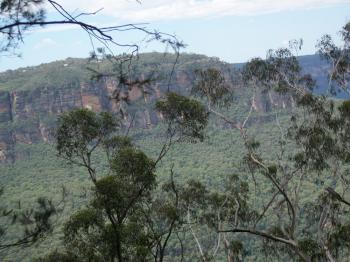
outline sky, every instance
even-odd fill
[[[66,9],[75,14],[100,10],[96,15],[84,17],[85,21],[98,26],[120,25],[130,23],[141,23],[150,30],[156,30],[175,35],[187,45],[182,52],[203,54],[217,57],[226,62],[243,62],[255,57],[264,57],[267,50],[287,46],[289,40],[303,38],[304,45],[300,55],[316,53],[315,45],[322,35],[329,34],[339,41],[339,31],[343,25],[350,20],[350,0],[143,0],[139,1],[131,0],[58,0]],[[70,57],[87,57],[92,49],[91,41],[86,33],[74,26],[52,26],[43,28],[34,29],[24,35],[24,42],[16,51],[19,55],[0,55],[0,71],[45,63]],[[154,51],[163,52],[172,50],[161,44],[143,41],[145,36],[138,32],[129,31],[119,33],[114,35],[117,42],[124,43],[135,43],[141,46],[140,52],[149,52]],[[59,19],[52,8],[48,7],[48,19]],[[127,52],[131,49],[116,49],[115,53]]]

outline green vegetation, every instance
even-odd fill
[[[69,60],[72,64],[59,62],[33,69],[33,77],[26,78],[26,70],[2,73],[2,90],[26,90],[26,96],[43,89],[59,92],[58,87],[74,89],[91,80],[113,79],[117,81],[112,97],[120,107],[121,119],[108,112],[96,112],[80,108],[62,113],[58,118],[54,134],[54,144],[14,144],[19,161],[1,167],[1,198],[5,202],[0,208],[0,254],[3,261],[97,261],[199,261],[203,262],[220,261],[329,261],[346,260],[350,251],[350,199],[350,134],[349,102],[314,94],[315,80],[303,70],[293,52],[301,48],[302,42],[293,41],[289,47],[269,51],[265,60],[256,57],[236,71],[216,59],[200,61],[206,57],[189,55],[178,64],[179,69],[196,78],[190,90],[182,91],[169,82],[162,98],[149,104],[136,102],[130,107],[154,108],[164,122],[150,131],[122,128],[122,121],[126,120],[123,106],[128,107],[132,87],[138,88],[145,96],[153,80],[163,78],[166,72],[172,74],[177,56],[170,56],[170,63],[161,62],[163,58],[157,54],[146,54],[136,60],[129,57],[113,57],[100,48],[92,54],[87,70],[81,68],[82,60]],[[341,31],[343,46],[336,46],[330,36],[324,36],[318,44],[319,53],[331,66],[327,90],[334,95],[340,92],[349,93],[350,51],[350,22]],[[0,10],[5,12],[3,32],[7,35],[7,44],[1,51],[13,47],[29,27],[46,23],[44,10],[30,8],[43,2],[30,0],[24,5],[20,0],[16,8],[13,0],[1,1]],[[277,105],[277,110],[259,113],[257,109],[257,97],[265,95],[271,99],[273,94],[287,97],[295,106],[282,110]],[[104,34],[116,28],[98,28],[79,22],[86,32],[100,39],[106,46],[113,39]],[[13,129],[32,129],[39,124],[36,119],[15,120],[9,126],[6,122],[2,127]],[[169,44],[177,53],[182,44],[174,39],[163,39],[162,34],[143,31],[161,42]],[[77,20],[67,14],[65,22],[76,24]],[[49,1],[57,11],[64,11],[63,7]],[[257,126],[257,119],[270,119]],[[48,115],[43,115],[46,122],[53,124]]]
[[[67,193],[65,206],[56,223],[54,232],[35,246],[26,248],[18,248],[3,257],[3,261],[30,261],[35,258],[56,249],[60,250],[64,246],[61,240],[62,234],[62,226],[68,219],[73,212],[89,202],[91,185],[87,173],[81,168],[69,165],[57,157],[53,145],[43,144],[37,144],[29,145],[19,144],[15,150],[23,152],[23,158],[14,165],[1,165],[1,179],[2,185],[6,185],[5,192],[12,192],[3,195],[3,201],[10,207],[16,206],[19,198],[24,206],[31,206],[39,196],[46,196],[55,200],[61,195],[62,185],[66,188]],[[183,184],[189,179],[198,179],[213,189],[222,186],[225,181],[225,177],[233,172],[237,172],[242,169],[242,158],[240,152],[236,149],[242,147],[238,132],[227,129],[216,128],[212,121],[205,133],[207,139],[194,145],[186,143],[176,144],[161,161],[160,166],[157,170],[157,181],[161,184],[168,180],[171,166],[173,165],[174,177],[178,183]],[[131,139],[141,149],[154,159],[158,154],[162,146],[162,139],[166,127],[159,126],[151,130],[135,130],[131,132]],[[252,134],[264,145],[269,146],[272,139],[279,134],[279,128],[268,123],[252,127]],[[287,124],[289,120],[288,112],[280,120],[282,124]],[[187,243],[192,249],[193,255],[197,254],[190,238]],[[277,153],[278,144],[272,147],[271,156]],[[250,176],[246,173],[246,179],[250,182]],[[11,233],[16,234],[15,229]]]
[[[115,73],[119,71],[120,65],[116,65],[108,59],[100,60],[96,61],[87,59],[67,58],[66,60],[43,64],[39,66],[22,68],[14,70],[10,70],[0,73],[0,91],[18,91],[51,90],[68,88],[69,89],[80,87],[80,84],[90,82],[96,76],[96,72],[102,72],[107,75]],[[151,53],[145,53],[136,58],[131,61],[131,67],[129,70],[129,64],[122,65],[126,71],[130,70],[131,77],[136,78],[143,76],[153,76],[157,79],[167,78],[174,65],[177,56],[173,54]],[[189,54],[183,54],[180,58],[176,66],[176,71],[192,72],[196,69],[206,67],[222,67],[226,64],[217,59],[208,57],[203,55]]]
[[[50,89],[57,88],[58,85],[62,88],[72,88],[79,87],[80,83],[89,80],[89,75],[88,71],[83,69],[86,63],[86,59],[67,59],[67,60],[43,65],[33,68],[29,67],[15,70],[10,70],[4,73],[1,73],[0,82],[0,91],[7,91],[9,90],[14,91],[21,90]]]

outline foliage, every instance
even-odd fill
[[[16,253],[9,253],[2,256],[3,261],[13,260],[18,261],[31,261],[40,254],[44,254],[57,249],[61,253],[63,244],[62,225],[75,211],[85,208],[90,201],[91,193],[90,189],[91,185],[85,170],[81,167],[68,165],[56,158],[55,150],[52,146],[43,144],[35,144],[31,145],[17,145],[16,150],[23,152],[22,158],[16,162],[14,166],[1,166],[2,181],[11,194],[4,194],[4,202],[16,205],[16,196],[25,199],[28,205],[35,200],[36,196],[45,195],[56,197],[60,194],[56,189],[63,183],[69,192],[66,205],[55,227],[54,232],[37,246],[16,250]],[[164,237],[164,233],[171,221],[175,204],[175,195],[168,180],[169,168],[173,165],[174,172],[173,177],[177,187],[187,183],[188,179],[198,179],[211,190],[221,187],[226,181],[225,176],[230,174],[232,170],[245,172],[241,165],[241,153],[236,149],[243,146],[239,138],[239,133],[234,130],[224,129],[217,125],[213,118],[206,133],[208,137],[204,142],[197,143],[195,147],[188,143],[175,144],[163,159],[156,170],[158,186],[152,200],[152,207],[147,214],[156,221],[162,221],[154,224],[154,234]],[[134,143],[151,157],[156,158],[162,146],[161,138],[167,127],[158,126],[150,130],[131,130],[130,135]],[[279,130],[269,122],[253,125],[250,130],[261,143],[263,148],[269,144],[268,154],[272,157],[278,150],[277,144],[271,146],[274,137],[278,136]],[[183,242],[186,262],[197,258],[197,252],[191,235],[186,234]],[[180,260],[181,246],[175,234],[171,239],[166,254]],[[256,250],[246,256],[251,259],[258,260],[258,245],[252,242],[248,245],[244,239],[245,250]],[[115,143],[130,145],[130,140],[122,136],[114,139]],[[289,121],[288,112],[280,118],[282,125],[286,125]],[[102,170],[106,159],[98,159],[96,169]],[[248,174],[244,174],[245,180],[249,185],[254,183]],[[205,237],[203,241],[212,243],[212,238]],[[182,230],[180,230],[179,236],[183,238]],[[11,231],[11,235],[15,235],[16,231]],[[165,192],[160,194],[159,191]],[[165,217],[169,217],[168,221]]]
[[[37,199],[35,208],[27,210],[22,210],[20,200],[18,203],[18,210],[10,210],[3,206],[0,207],[0,213],[1,211],[0,219],[3,223],[0,227],[0,253],[7,249],[14,247],[23,247],[32,245],[40,240],[48,234],[52,232],[53,222],[54,217],[58,215],[59,209],[59,204],[54,205],[53,201],[46,198],[41,197]],[[10,241],[6,237],[7,232],[11,226],[21,228],[22,233],[22,237],[15,238]],[[3,199],[3,189],[0,189],[0,195]],[[5,223],[6,220],[10,222]]]
[[[342,46],[337,46],[334,42],[330,35],[324,35],[318,43],[317,46],[319,49],[318,51],[321,57],[331,64],[331,68],[329,76],[329,92],[333,94],[339,93],[342,90],[349,94],[348,85],[349,81],[349,77],[348,73],[350,65],[349,63],[350,57],[350,52],[349,48],[350,38],[349,39],[350,31],[350,23],[348,22],[342,29],[340,32],[342,42]]]
[[[201,141],[205,138],[204,137],[203,130],[207,124],[208,114],[203,106],[198,102],[190,98],[173,93],[168,93],[165,100],[157,101],[156,105],[156,109],[164,116],[169,125],[170,132],[173,133],[179,132],[180,138],[181,140],[190,138],[191,139],[197,139]]]
[[[232,97],[226,95],[231,94],[232,96],[232,92],[230,92],[230,86],[225,78],[222,74],[220,70],[211,68],[204,70],[196,70],[195,72],[198,77],[198,80],[192,88],[191,90],[193,94],[197,94],[202,98],[206,98],[210,104],[216,105],[223,102],[223,106],[230,101]]]
[[[0,21],[1,32],[6,38],[5,44],[0,47],[0,51],[3,52],[8,50],[11,48],[17,48],[18,41],[22,40],[21,32],[18,26],[12,26],[4,29],[3,27],[8,24],[12,24],[21,21],[25,24],[22,30],[25,31],[30,27],[29,25],[33,23],[40,23],[44,21],[46,17],[45,12],[43,8],[44,0],[28,0],[24,1],[10,0],[2,0],[0,3],[1,20]]]
[[[57,149],[60,156],[65,158],[71,164],[85,168],[89,174],[92,185],[89,198],[64,224],[64,251],[55,251],[42,259],[49,261],[56,258],[98,261],[162,261],[176,257],[190,261],[195,258],[201,261],[241,261],[246,258],[261,259],[264,254],[266,259],[298,261],[334,261],[343,259],[349,253],[349,179],[349,102],[334,101],[328,97],[315,96],[311,93],[315,83],[309,75],[305,75],[291,49],[284,49],[269,52],[266,60],[254,59],[243,66],[238,83],[252,89],[247,109],[240,111],[245,116],[237,118],[234,109],[219,107],[222,99],[226,105],[233,89],[225,88],[226,77],[212,68],[200,72],[193,92],[204,98],[200,101],[169,91],[164,98],[156,103],[157,110],[162,114],[167,125],[158,128],[166,134],[152,134],[154,138],[165,138],[165,143],[159,143],[160,153],[154,153],[155,162],[130,139],[117,131],[117,121],[108,113],[97,114],[81,108],[60,116],[57,137]],[[298,109],[293,111],[288,128],[280,123],[277,111],[275,132],[268,124],[269,139],[262,139],[262,129],[252,131],[249,121],[254,114],[257,91],[287,94],[296,101]],[[225,126],[230,128],[222,131],[222,148],[214,153],[225,155],[225,160],[235,162],[230,165],[205,148],[202,143],[197,143],[196,150],[188,145],[189,159],[184,160],[184,144],[177,148],[175,157],[170,153],[174,145],[173,140],[203,142],[205,128],[209,121],[209,112],[215,125],[220,120],[225,123],[212,130],[212,134]],[[170,168],[170,179],[157,189],[157,167],[178,162]],[[199,180],[194,174],[193,169],[186,170],[187,161],[196,161],[192,166],[198,166],[205,179]],[[174,172],[175,167],[190,174],[190,179],[179,179]],[[146,151],[151,149],[156,139],[146,139],[142,142]],[[230,135],[234,138],[232,146],[227,142]],[[232,98],[231,107],[238,106]],[[195,153],[200,155],[199,160],[194,160]]]
[[[163,261],[167,244],[179,218],[170,211],[178,205],[178,196],[173,208],[171,201],[161,209],[153,203],[160,203],[158,198],[152,199],[152,193],[156,185],[155,168],[157,163],[150,159],[140,150],[136,148],[126,136],[115,136],[117,124],[109,113],[103,113],[97,114],[85,109],[78,109],[64,114],[59,118],[57,132],[57,150],[59,155],[73,164],[83,166],[88,172],[93,185],[93,193],[89,205],[75,214],[66,222],[63,230],[64,234],[66,249],[80,260],[88,258],[97,261],[108,259],[122,261],[128,260],[147,261],[152,256],[158,261]],[[107,166],[106,172],[102,177],[98,177],[98,172],[94,165],[94,153],[98,148],[105,152],[105,159]],[[159,228],[155,227],[156,217],[161,217],[165,219]],[[198,110],[198,104],[189,103],[189,112]],[[204,127],[204,123],[197,129],[200,133]],[[158,160],[165,156],[162,150]],[[176,187],[172,186],[172,190],[177,195]],[[153,213],[155,217],[148,216]],[[169,189],[164,191],[169,194]],[[162,235],[166,235],[165,240]]]

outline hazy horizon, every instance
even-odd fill
[[[202,54],[212,57],[217,57],[226,62],[233,63],[242,63],[254,57],[265,57],[266,51],[270,48],[274,49],[288,46],[288,40],[303,39],[304,45],[299,55],[307,55],[316,53],[315,44],[325,34],[329,34],[337,40],[339,30],[350,20],[350,0],[309,0],[279,1],[253,0],[248,2],[241,0],[208,0],[204,1],[184,0],[173,1],[165,0],[160,0],[153,2],[144,1],[140,4],[132,1],[123,1],[111,2],[107,0],[99,1],[88,1],[83,8],[80,2],[75,0],[67,1],[60,1],[67,9],[75,14],[96,10],[100,7],[106,7],[93,16],[87,16],[84,21],[99,26],[106,26],[140,22],[150,30],[154,29],[175,35],[187,45],[183,52]],[[88,35],[79,28],[69,25],[60,25],[34,29],[24,36],[24,43],[16,50],[21,56],[20,58],[13,55],[4,55],[0,57],[0,71],[42,64],[71,57],[84,58],[89,56],[92,46]],[[140,52],[159,52],[170,51],[167,47],[158,43],[145,42],[144,35],[132,32],[120,32],[114,36],[116,40],[122,43],[131,43],[140,45]],[[131,51],[126,48],[114,49],[116,54]],[[47,18],[58,19],[50,11]],[[98,43],[93,43],[98,47]]]

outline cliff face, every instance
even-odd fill
[[[1,124],[0,131],[0,160],[10,159],[13,160],[14,156],[14,147],[16,143],[24,143],[29,144],[48,140],[51,126],[49,118],[53,118],[62,112],[75,108],[84,106],[89,107],[94,110],[99,111],[106,107],[108,102],[104,97],[106,92],[102,85],[98,86],[93,85],[87,86],[83,85],[79,88],[67,89],[47,90],[39,89],[28,91],[0,92],[0,120]]]
[[[115,112],[119,112],[120,106],[111,96],[116,87],[116,83],[111,80],[104,80],[104,81],[81,83],[79,87],[47,89],[40,88],[32,90],[16,91],[0,91],[0,161],[14,161],[18,155],[14,150],[16,144],[19,143],[31,144],[43,141],[46,142],[50,140],[57,116],[61,113],[76,108],[87,108],[97,112],[106,111]],[[125,125],[132,121],[132,125],[142,128],[150,128],[158,123],[159,117],[155,111],[149,106],[154,100],[162,96],[164,89],[167,85],[166,81],[154,82],[153,88],[154,92],[150,95],[144,97],[139,88],[135,87],[131,88],[129,95],[131,103],[141,103],[145,106],[137,107],[125,116]],[[192,80],[185,74],[176,74],[173,79],[172,90],[179,91],[188,89]]]
[[[187,95],[195,80],[194,70],[211,67],[220,68],[227,72],[231,72],[233,65],[221,62],[217,59],[212,59],[202,55],[182,55],[177,65],[176,70],[169,83],[169,75],[174,65],[175,57],[170,57],[169,62],[165,61],[164,55],[155,53],[143,55],[135,68],[136,78],[145,79],[157,72],[158,78],[150,84],[153,92],[145,94],[135,85],[130,87],[129,92],[130,105],[122,104],[111,98],[118,84],[110,77],[99,81],[91,81],[84,68],[88,60],[80,59],[68,59],[34,67],[0,73],[0,162],[13,161],[21,156],[21,152],[16,152],[15,146],[22,143],[29,144],[40,142],[47,142],[51,139],[57,116],[62,113],[77,108],[88,108],[96,112],[107,111],[118,113],[124,107],[124,125],[141,128],[151,128],[159,123],[161,116],[154,111],[154,101],[164,95],[168,88],[172,91]],[[249,108],[252,102],[255,111],[260,112],[269,112],[274,108],[289,108],[294,106],[294,100],[289,96],[282,96],[269,92],[258,94],[253,102],[247,90],[238,90],[234,103],[237,107]],[[268,113],[264,118],[252,118],[250,122],[260,123],[270,121]],[[308,63],[313,60],[308,58],[306,60],[309,71],[317,66],[318,62]],[[238,113],[235,120],[240,123],[242,116]]]
[[[12,120],[12,111],[11,107],[12,103],[10,93],[6,92],[2,92],[1,94],[0,92],[0,123],[4,123],[2,128],[1,126],[0,131],[0,161],[2,161],[6,160],[9,150],[11,150],[14,144],[11,130],[7,127],[6,123],[11,122]]]
[[[106,111],[115,112],[119,112],[120,108],[120,104],[116,103],[111,97],[113,91],[116,87],[116,83],[111,80],[103,80],[105,81],[82,83],[79,87],[63,88],[58,88],[49,90],[40,88],[27,91],[4,91],[0,92],[0,161],[13,161],[20,156],[20,152],[15,152],[15,145],[18,143],[30,144],[40,142],[46,142],[50,140],[52,136],[52,130],[58,115],[63,112],[71,110],[75,108],[87,108],[97,112]],[[143,96],[142,92],[136,87],[133,87],[130,92],[130,97],[131,103],[137,105],[127,111],[124,121],[127,126],[132,120],[132,126],[140,128],[150,128],[158,124],[160,116],[153,110],[151,105],[155,100],[163,95],[168,85],[167,81],[158,81],[153,84],[154,91],[151,95]],[[253,105],[255,110],[261,112],[268,112],[274,107],[285,108],[293,105],[293,101],[287,97],[283,98],[274,94],[265,93],[258,96],[254,101]],[[194,79],[193,75],[183,72],[174,75],[171,86],[171,90],[183,93],[187,93],[193,83]]]

